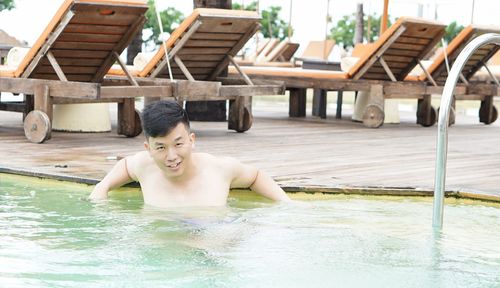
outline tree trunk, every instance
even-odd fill
[[[186,103],[186,110],[190,119],[196,121],[226,121],[226,101],[191,101]],[[214,8],[231,9],[232,5],[232,0],[193,0],[193,4],[194,8]],[[220,76],[227,76],[227,69],[221,73]]]
[[[363,6],[362,2],[357,4],[356,21],[354,39],[354,44],[363,43],[363,35],[364,19],[363,21],[364,15],[363,10]]]
[[[142,51],[142,28],[139,33],[134,38],[130,44],[127,49],[127,60],[126,64],[129,65],[133,65],[133,61],[137,54]]]

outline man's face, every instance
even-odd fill
[[[145,144],[146,149],[147,149],[157,165],[168,177],[178,177],[184,174],[185,170],[191,159],[192,149],[195,137],[194,134],[188,131],[183,123],[179,123],[170,133],[162,137],[150,137]]]

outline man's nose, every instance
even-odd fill
[[[166,158],[167,161],[172,161],[176,160],[177,156],[177,154],[175,150],[176,149],[169,148],[171,149],[167,149],[167,153]]]

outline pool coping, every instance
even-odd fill
[[[336,195],[334,194],[357,195],[384,196],[409,196],[432,197],[434,192],[433,190],[415,187],[396,187],[374,186],[367,187],[355,186],[280,186],[288,193],[327,194]],[[49,173],[26,169],[0,166],[0,173],[26,176],[70,182],[82,184],[93,185],[97,184],[100,180],[96,179],[71,175],[55,173]],[[450,198],[458,198],[485,201],[488,202],[500,203],[500,196],[495,195],[482,191],[462,191],[453,189],[445,191],[445,197]],[[123,186],[128,187],[140,187],[136,181]]]

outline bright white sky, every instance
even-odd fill
[[[335,24],[343,15],[355,13],[357,3],[364,3],[364,11],[368,14],[374,13],[381,14],[384,0],[260,0],[260,9],[265,9],[270,6],[282,6],[281,18],[288,22],[290,17],[290,6],[292,11],[291,16],[291,21],[295,31],[292,40],[300,43],[303,50],[310,40],[320,40],[325,39],[327,10]],[[464,26],[470,24],[472,19],[475,24],[500,26],[500,0],[390,0],[389,11],[390,17],[409,16],[418,16],[418,5],[422,3],[422,17],[433,20],[437,13],[437,20],[445,24],[455,21]],[[30,45],[34,43],[63,0],[15,0],[16,6],[14,10],[0,12],[0,28],[16,38],[27,41]],[[175,8],[187,15],[192,11],[192,0],[156,0],[160,10],[165,9],[170,6]],[[252,0],[233,0],[233,3],[249,4]],[[475,10],[472,12],[473,1]],[[333,24],[328,25],[328,31]]]

